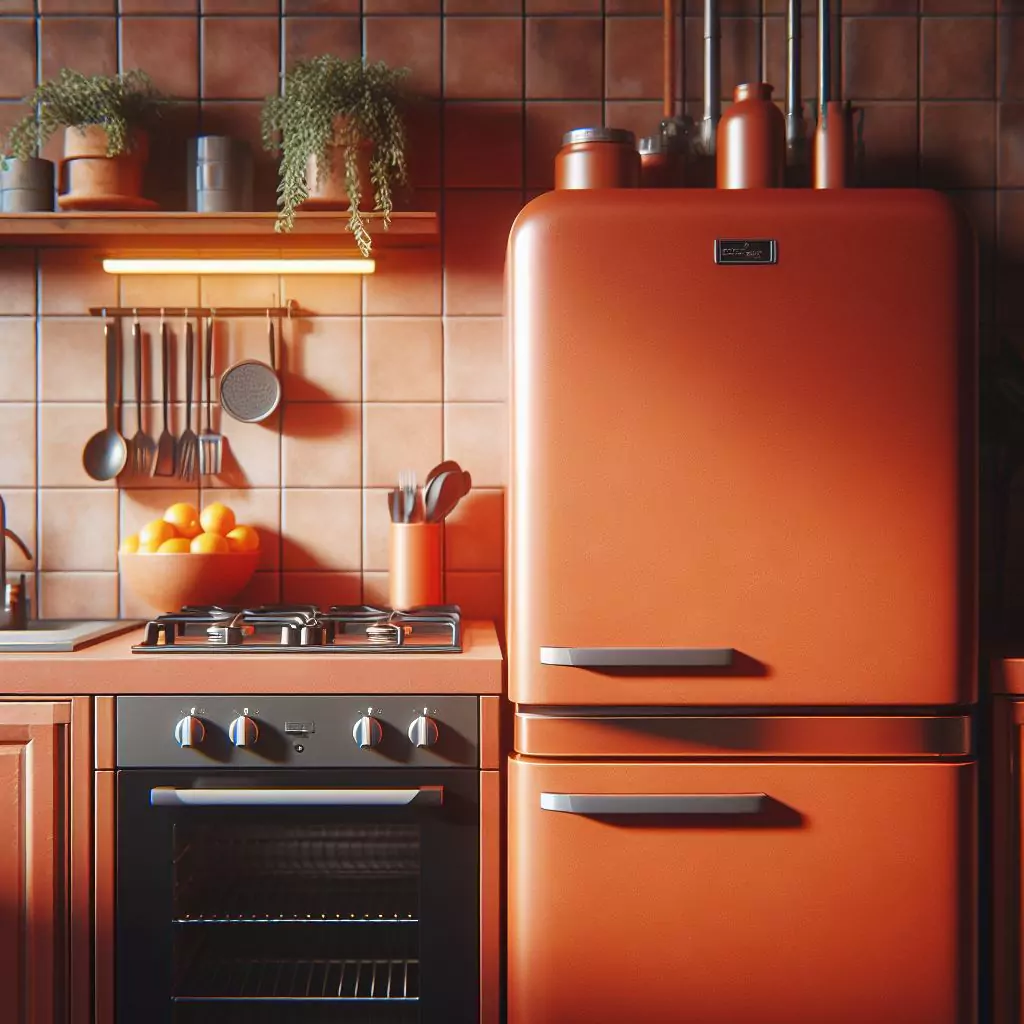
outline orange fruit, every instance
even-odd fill
[[[199,512],[193,505],[183,502],[178,502],[167,508],[163,515],[163,520],[176,528],[179,537],[190,539],[203,532],[199,522]]]
[[[127,554],[138,553],[140,546],[140,542],[138,534],[132,534],[123,540],[119,550],[120,553]]]
[[[190,551],[193,553],[227,553],[229,550],[228,541],[222,536],[215,533],[206,532],[199,535],[191,540],[190,545]]]
[[[146,554],[157,552],[162,542],[155,540],[150,540],[144,542],[140,541],[138,549],[138,553]]]
[[[171,539],[177,536],[177,531],[173,525],[161,519],[148,522],[139,532],[140,547],[154,543],[158,547],[163,541]]]
[[[218,534],[223,537],[235,528],[236,522],[234,512],[227,506],[219,502],[214,502],[204,508],[200,516],[200,523],[204,532],[212,534]]]
[[[260,539],[256,530],[250,526],[239,525],[229,532],[226,537],[231,552],[246,552],[259,550],[260,544]]]
[[[157,549],[158,553],[190,553],[190,540],[185,537],[168,539],[161,543]]]

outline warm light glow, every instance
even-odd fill
[[[128,275],[187,274],[193,275],[246,274],[280,274],[284,275],[307,274],[372,274],[375,270],[375,261],[371,259],[348,258],[292,259],[283,258],[271,259],[210,259],[206,258],[184,259],[155,258],[151,259],[103,259],[103,269],[110,274]]]

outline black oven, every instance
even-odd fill
[[[116,983],[118,1024],[225,1024],[236,1021],[282,1024],[468,1024],[478,1016],[479,772],[465,763],[476,760],[476,700],[465,698],[421,698],[344,698],[207,698],[198,706],[167,697],[121,698],[118,704]],[[144,722],[161,742],[137,743]],[[192,768],[162,767],[168,761],[193,763]],[[329,761],[373,767],[323,767]],[[432,710],[427,728],[415,720]]]

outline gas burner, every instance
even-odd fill
[[[460,614],[458,606],[424,607],[405,612],[370,606],[333,606],[323,612],[314,605],[282,604],[243,609],[231,606],[187,607],[177,613],[162,615],[147,624],[143,641],[132,649],[138,653],[224,652],[237,653],[452,653],[462,652]]]

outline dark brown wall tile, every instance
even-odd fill
[[[444,120],[444,180],[446,186],[458,188],[509,188],[521,186],[523,179],[522,157],[523,107],[521,103],[504,102],[486,103],[469,103],[453,102],[445,105]]]
[[[441,105],[438,101],[419,99],[410,104],[405,113],[407,133],[407,159],[410,182],[413,189],[431,189],[440,187],[441,179]]]
[[[520,14],[522,10],[522,0],[444,0],[444,14],[461,15],[504,14]]]
[[[345,14],[360,14],[360,0],[284,0],[284,14],[307,14],[320,13],[340,15]]]
[[[98,74],[111,75],[117,72],[116,39],[116,22],[114,18],[77,18],[47,17],[40,20],[42,68],[41,73],[44,80],[53,77],[63,68],[67,67],[92,75]]]
[[[553,165],[564,133],[574,128],[598,125],[602,122],[602,109],[599,101],[528,101],[525,106],[525,132],[526,186],[530,188],[549,189],[553,187]]]
[[[525,0],[525,10],[527,14],[596,14],[601,12],[601,0]]]
[[[201,0],[201,10],[203,14],[223,15],[227,14],[246,15],[275,14],[279,12],[278,0]]]
[[[0,23],[0,98],[9,99],[21,98],[31,92],[36,83],[36,66],[35,23],[33,19],[10,18]]]
[[[787,52],[786,20],[781,15],[767,18],[765,52],[765,80],[775,86],[774,97],[781,102],[785,100]],[[817,98],[817,67],[814,18],[804,17],[802,21],[802,40],[800,68],[802,97],[806,99]],[[701,62],[697,72],[703,71]]]
[[[150,145],[151,152],[146,171],[144,195],[158,202],[163,209],[185,209],[187,204],[187,141],[199,133],[199,105],[195,101],[169,104],[162,108],[157,126],[151,133]]]
[[[116,0],[39,0],[38,7],[40,13],[45,15],[60,14],[114,14],[116,10]]]
[[[526,22],[526,96],[532,99],[581,99],[600,98],[602,90],[602,59],[603,27],[601,18],[560,18],[529,17]]]
[[[932,102],[923,103],[921,109],[921,181],[925,186],[940,188],[991,188],[995,182],[995,104],[991,102]]]
[[[760,0],[719,0],[719,12],[721,16],[755,15],[760,12]],[[685,0],[686,14],[698,15],[702,14],[704,7],[704,0]]]
[[[995,21],[991,18],[928,18],[921,21],[921,50],[922,70],[921,95],[925,98],[992,98],[995,93]]]
[[[875,103],[865,102],[857,105],[863,112],[863,135],[864,151],[863,184],[878,187],[916,185],[918,176],[917,151],[918,113],[916,103]]]
[[[910,18],[859,18],[846,21],[843,36],[843,96],[852,100],[869,99],[914,99],[917,95],[917,20]]]
[[[1024,325],[1024,289],[1020,286],[1024,277],[1024,191],[1006,190],[997,192],[996,220],[997,224],[996,319],[1001,324]]]
[[[438,14],[441,9],[441,0],[363,0],[363,13],[368,14]]]
[[[1024,99],[1024,17],[999,17],[997,21],[997,94],[1001,99]]]
[[[627,15],[660,14],[662,10],[662,4],[657,0],[605,0],[605,13],[613,15],[622,14]],[[675,6],[677,13],[680,8],[678,2]]]
[[[605,97],[610,98],[653,98],[662,94],[662,70],[661,65],[662,25],[658,18],[614,17],[605,19]]]
[[[998,113],[999,147],[998,170],[998,186],[1003,187],[1024,187],[1024,103],[1000,103]]]
[[[632,131],[637,138],[656,133],[662,116],[662,106],[658,100],[608,101],[605,105],[606,123],[611,126]]]
[[[277,91],[278,85],[279,24],[277,18],[257,17],[219,17],[202,19],[202,96],[211,99],[250,99],[261,98]]]
[[[354,17],[285,17],[284,22],[285,44],[285,66],[288,70],[297,62],[325,54],[331,54],[345,59],[360,58],[362,46],[362,33],[359,19]]]
[[[160,14],[164,15],[179,14],[196,14],[199,7],[199,0],[119,0],[119,11],[123,14]]]
[[[521,97],[523,92],[522,69],[522,20],[518,18],[466,18],[444,19],[445,73],[444,91],[447,98],[466,99],[509,99]]]
[[[6,15],[19,14],[31,14],[35,13],[34,0],[0,0],[0,14]]]
[[[917,0],[843,0],[841,7],[844,16],[872,15],[915,15],[917,11]]]
[[[959,14],[993,14],[996,9],[996,0],[922,0],[922,12],[926,15]]]
[[[393,67],[407,66],[412,70],[407,83],[413,91],[428,97],[437,97],[440,93],[440,41],[441,21],[440,17],[419,16],[415,17],[367,17],[364,22],[364,32],[366,55],[369,60],[383,60]]]
[[[179,98],[195,98],[198,94],[198,31],[196,18],[178,17],[174,18],[124,17],[121,21],[121,42],[122,66],[126,69],[139,67],[147,70],[157,87],[169,96]]]

